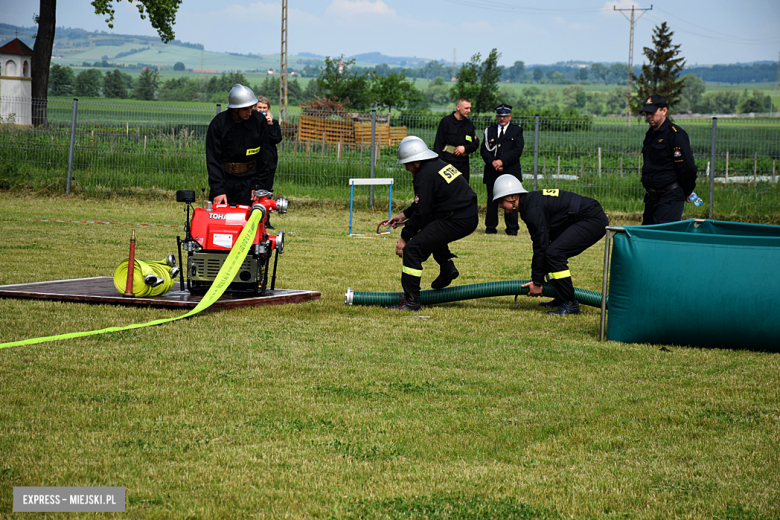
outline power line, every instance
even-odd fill
[[[648,11],[653,9],[652,3],[650,8],[635,8],[632,4],[630,20],[622,11],[627,11],[630,9],[617,9],[614,5],[613,10],[619,12],[630,21],[630,38],[629,49],[628,66],[627,83],[626,124],[630,127],[630,119],[631,79],[633,72],[633,51],[634,29],[635,22],[640,18]],[[635,11],[644,11],[635,20]]]
[[[569,13],[574,14],[595,13],[603,10],[600,8],[585,8],[563,9],[550,9],[520,6],[499,2],[487,0],[480,1],[478,0],[444,0],[451,3],[497,11],[522,13],[531,14],[560,14]]]

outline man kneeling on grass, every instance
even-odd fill
[[[528,297],[542,296],[542,285],[546,274],[550,279],[557,296],[552,301],[541,303],[541,307],[558,307],[546,313],[552,315],[579,314],[579,306],[574,294],[574,288],[568,266],[568,259],[581,253],[601,239],[605,234],[609,221],[598,201],[570,192],[555,189],[527,192],[516,177],[506,174],[497,178],[494,187],[494,199],[507,213],[518,212],[526,226],[533,242],[532,272],[531,282],[522,285],[529,288]]]

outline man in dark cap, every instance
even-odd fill
[[[455,111],[440,121],[434,141],[433,150],[441,159],[450,164],[463,174],[464,178],[468,183],[470,176],[469,155],[477,150],[479,146],[479,141],[476,135],[474,125],[468,117],[471,110],[471,102],[464,97],[457,99]]]
[[[519,160],[524,148],[523,130],[521,126],[511,123],[511,114],[512,106],[503,103],[495,108],[497,124],[490,126],[484,130],[484,139],[480,151],[482,158],[485,162],[483,180],[487,190],[487,210],[485,220],[486,234],[497,234],[498,216],[498,202],[493,200],[493,189],[495,180],[502,174],[508,174],[512,175],[522,182],[522,172]],[[504,217],[507,235],[516,236],[519,228],[518,221],[518,212],[505,212]]]
[[[642,184],[646,191],[644,199],[645,206],[642,225],[651,225],[679,221],[683,212],[684,203],[694,190],[697,170],[687,133],[666,117],[668,110],[666,100],[658,94],[654,94],[645,99],[641,111],[650,127],[647,132],[643,144]]]

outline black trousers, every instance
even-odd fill
[[[479,217],[477,213],[470,217],[454,219],[450,218],[433,220],[408,241],[403,251],[403,269],[401,281],[405,296],[420,301],[420,282],[422,274],[422,263],[432,255],[437,263],[441,266],[454,257],[449,248],[448,244],[471,234],[477,228]]]
[[[545,253],[545,264],[558,299],[565,301],[575,301],[573,282],[568,267],[568,259],[578,255],[599,241],[606,233],[605,227],[609,225],[608,219],[600,205],[595,205],[587,217],[572,224],[550,243]]]
[[[494,190],[493,192],[494,182],[485,183],[487,191],[487,208],[485,220],[485,224],[486,230],[496,230],[498,223],[498,201],[493,202]],[[518,212],[508,213],[504,212],[504,220],[506,227],[506,232],[509,234],[516,235],[519,229]]]
[[[241,204],[242,205],[251,205],[251,194],[253,186],[252,176],[238,177],[231,174],[225,174],[224,183],[228,204],[233,205]],[[213,201],[214,196],[210,192],[209,199]]]
[[[680,221],[683,213],[685,198],[682,188],[677,187],[655,197],[648,193],[646,193],[644,198],[645,208],[643,215],[642,225],[649,225],[676,222]]]

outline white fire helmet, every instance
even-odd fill
[[[421,161],[438,157],[438,154],[430,150],[421,138],[414,136],[408,136],[401,141],[398,150],[398,159],[397,164],[405,164],[410,162]]]
[[[509,174],[503,174],[496,179],[493,189],[494,194],[493,201],[496,201],[509,195],[517,194],[528,193],[524,188],[521,181],[514,176]]]

